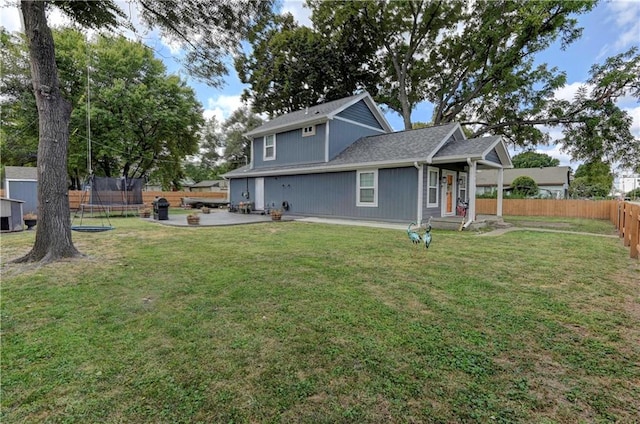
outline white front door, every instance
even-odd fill
[[[453,171],[443,170],[442,173],[443,178],[442,189],[442,208],[441,212],[442,216],[454,216],[456,212],[456,173]]]
[[[260,177],[255,179],[255,210],[260,210],[260,211],[264,210],[264,178]]]

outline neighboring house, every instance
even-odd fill
[[[38,208],[37,189],[38,185],[37,178],[37,167],[5,166],[5,180],[4,184],[5,190],[5,197],[23,201],[22,207],[24,213],[37,213]]]
[[[513,180],[521,176],[527,176],[533,179],[536,183],[540,191],[540,196],[558,199],[564,199],[568,198],[568,192],[570,181],[571,171],[571,167],[567,166],[553,167],[523,168],[504,169],[504,175],[503,186],[505,190],[509,190]],[[479,170],[477,174],[477,190],[478,194],[490,193],[496,191],[497,187],[496,183],[497,171],[489,169],[490,170]]]
[[[404,222],[418,222],[429,218],[455,216],[457,199],[469,200],[469,225],[475,216],[475,175],[478,168],[500,169],[513,166],[505,145],[500,137],[466,139],[460,125],[455,123],[408,131],[394,132],[368,93],[364,93],[279,116],[244,135],[251,141],[251,163],[224,175],[229,181],[229,199],[231,203],[252,202],[254,210],[284,209],[290,214]],[[500,197],[498,212],[500,216],[502,201]]]
[[[225,180],[205,180],[194,184],[190,186],[190,191],[195,192],[227,192],[228,188],[228,182]]]

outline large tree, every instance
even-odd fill
[[[536,56],[554,43],[566,47],[582,35],[575,16],[591,11],[596,2],[552,0],[543,2],[530,2],[506,0],[450,1],[385,1],[331,2],[308,0],[315,30],[327,43],[350,32],[364,38],[373,48],[361,49],[353,61],[366,64],[368,72],[377,77],[376,90],[372,92],[376,100],[401,114],[406,129],[412,128],[411,113],[418,103],[430,102],[434,110],[431,125],[457,121],[470,130],[473,137],[489,134],[500,135],[516,146],[531,147],[549,142],[548,127],[555,127],[564,132],[560,145],[576,159],[587,160],[604,159],[633,169],[638,166],[640,141],[630,133],[630,116],[615,104],[623,96],[640,97],[640,56],[636,47],[592,67],[589,79],[576,98],[569,101],[557,100],[554,94],[567,83],[565,73],[558,69],[536,64]],[[288,89],[285,96],[296,97],[295,93]]]
[[[360,31],[340,32],[335,37],[326,36],[307,27],[300,27],[294,21],[291,14],[273,16],[255,27],[250,33],[251,52],[237,57],[235,64],[241,81],[250,86],[243,93],[243,100],[251,99],[253,112],[265,113],[271,117],[312,106],[316,104],[349,96],[360,89],[376,90],[375,83],[377,77],[369,72],[366,62],[375,59],[375,46],[365,41],[367,37]],[[345,23],[333,22],[332,30],[345,27]],[[369,51],[370,55],[364,55],[363,51]]]
[[[527,151],[513,156],[512,161],[514,168],[526,168],[549,167],[554,167],[559,166],[560,162],[559,159],[554,158],[546,154],[533,151]]]
[[[263,121],[259,116],[254,113],[247,107],[241,107],[233,112],[224,122],[221,129],[221,147],[224,147],[224,159],[229,165],[227,170],[233,170],[248,163],[250,159],[250,144],[244,134],[261,125]]]
[[[44,263],[66,257],[73,257],[80,254],[72,242],[67,185],[67,161],[69,138],[69,124],[72,110],[70,102],[63,97],[60,89],[53,38],[47,21],[46,8],[57,7],[81,26],[97,28],[115,28],[123,14],[113,1],[40,1],[22,0],[20,4],[29,51],[30,66],[39,119],[39,135],[37,169],[39,182],[38,188],[39,216],[35,242],[32,250],[18,261],[40,261]],[[187,49],[186,63],[189,71],[198,77],[214,85],[221,83],[220,76],[224,73],[223,56],[236,49],[240,39],[255,15],[269,9],[272,5],[266,1],[239,0],[235,2],[186,0],[182,1],[152,0],[141,0],[137,3],[143,8],[142,22],[151,27],[159,27],[166,36],[179,43]]]

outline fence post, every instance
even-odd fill
[[[630,229],[630,258],[638,258],[639,254],[640,244],[640,206],[635,205],[630,207],[630,214],[629,219],[631,228]]]

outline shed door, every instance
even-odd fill
[[[255,179],[255,210],[264,210],[264,178],[260,177]]]

